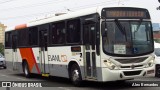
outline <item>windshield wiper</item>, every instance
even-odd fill
[[[140,27],[142,23],[142,19],[138,24],[138,25],[135,31],[137,32]]]
[[[119,21],[117,20],[115,20],[115,22],[117,26],[123,35],[125,35],[125,38],[127,42],[127,38],[125,28],[123,28],[123,27]]]

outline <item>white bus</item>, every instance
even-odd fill
[[[40,74],[43,76],[56,76],[70,78],[74,85],[80,85],[83,80],[96,81],[101,82],[123,80],[134,79],[132,78],[149,75],[154,75],[154,44],[152,32],[151,19],[148,10],[142,8],[124,7],[95,7],[97,8],[92,8],[69,13],[61,15],[43,19],[20,25],[14,27],[9,29],[5,33],[5,55],[7,62],[7,66],[11,66],[15,70],[23,71],[25,76],[28,77],[33,73]]]

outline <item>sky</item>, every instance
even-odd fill
[[[160,23],[160,10],[155,9],[160,6],[160,2],[159,4],[158,0],[0,0],[0,22],[4,24],[8,27],[10,27],[25,23],[38,19],[52,15],[56,13],[67,13],[76,11],[82,9],[99,6],[108,6],[106,7],[113,6],[125,6],[146,8],[149,10],[151,17],[153,23]]]

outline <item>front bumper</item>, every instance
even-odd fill
[[[5,61],[0,61],[0,67],[6,67],[6,65]]]
[[[155,66],[154,65],[151,67],[138,69],[126,70],[128,69],[124,70],[111,70],[107,68],[102,68],[102,80],[103,82],[108,81],[113,81],[122,80],[133,79],[137,77],[152,76],[156,75],[155,74]]]

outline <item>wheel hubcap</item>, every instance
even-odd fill
[[[28,75],[28,70],[26,65],[25,68],[25,75]]]
[[[73,81],[75,81],[79,79],[79,74],[78,70],[74,70],[73,73]]]

